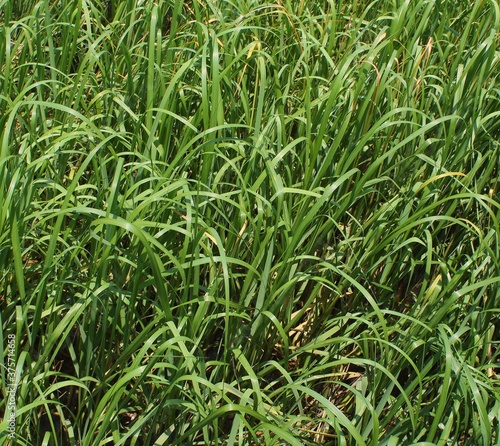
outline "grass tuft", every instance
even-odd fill
[[[250,0],[200,2],[85,0],[0,2],[0,291],[2,407],[5,413],[0,425],[2,443],[25,445],[350,445],[490,445],[500,443],[498,360],[500,289],[499,223],[500,7],[497,1],[288,1],[264,4]],[[9,431],[9,383],[16,381],[15,432]]]

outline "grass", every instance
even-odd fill
[[[117,0],[4,1],[0,2],[0,286],[3,399],[2,444],[35,445],[383,445],[500,445],[499,337],[500,279],[499,231],[500,91],[500,6],[496,0],[467,2],[446,0],[301,2]],[[8,437],[8,340],[15,334],[16,412],[15,441]]]

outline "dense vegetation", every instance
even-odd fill
[[[411,445],[491,445],[500,443],[499,333],[500,289],[499,221],[500,109],[500,7],[497,0],[379,0],[369,1],[144,0],[0,0],[0,248],[1,364],[6,364],[8,339],[16,338],[17,413],[16,442],[20,445]],[[2,409],[7,409],[6,367],[2,367]],[[8,443],[7,415],[0,426],[2,444]]]

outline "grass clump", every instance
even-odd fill
[[[499,443],[498,336],[500,287],[498,172],[500,131],[499,46],[500,7],[497,1],[312,1],[264,3],[249,0],[204,2],[81,0],[4,2],[0,2],[0,286],[3,398],[0,404],[7,410],[7,339],[16,338],[16,443],[20,445],[314,445],[490,445]],[[7,411],[0,436],[9,441]]]

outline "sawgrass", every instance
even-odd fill
[[[498,1],[312,1],[265,3],[248,0],[199,2],[74,0],[10,1],[0,1],[0,247],[1,363],[5,365],[8,334],[16,334],[17,396],[16,441],[18,445],[388,445],[490,445],[500,443],[498,368],[500,288],[498,172],[500,151],[499,8]],[[3,396],[0,407],[7,408],[6,368],[2,367]],[[8,418],[3,417],[0,438],[6,443]]]

